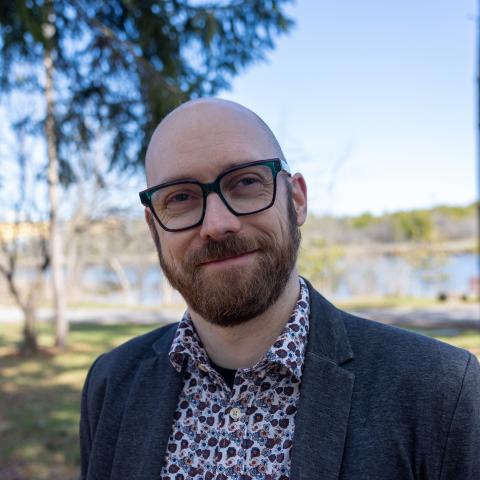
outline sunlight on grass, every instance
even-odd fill
[[[480,358],[480,333],[471,331],[463,335],[456,337],[452,342],[452,338],[448,337],[438,337],[438,339],[448,343],[451,343],[462,348],[469,350]]]
[[[66,411],[57,411],[52,413],[50,417],[51,421],[64,422],[68,422],[70,425],[70,422],[75,421],[78,419],[78,415],[72,411],[64,410]]]
[[[41,449],[42,449],[41,445],[28,443],[24,443],[23,445],[17,447],[16,452],[17,454],[21,455],[22,458],[27,461],[32,460],[38,458],[41,454]]]

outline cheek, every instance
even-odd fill
[[[187,232],[181,233],[183,232],[172,233],[166,232],[160,235],[160,242],[162,255],[166,262],[175,266],[179,265],[187,252],[191,242],[190,235],[186,235]]]
[[[289,231],[289,216],[288,207],[284,198],[279,198],[271,209],[270,223],[272,231],[279,234],[283,236],[287,235]]]

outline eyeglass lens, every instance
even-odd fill
[[[234,170],[221,177],[219,187],[224,200],[233,211],[238,214],[244,214],[253,213],[263,209],[270,205],[273,199],[274,191],[274,180],[271,168],[266,165],[253,165]],[[164,187],[154,192],[151,198],[152,207],[162,224],[171,229],[180,229],[187,228],[196,224],[202,219],[205,199],[201,185],[190,182],[185,182]]]

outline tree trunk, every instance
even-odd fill
[[[110,267],[116,275],[118,280],[120,284],[121,289],[124,295],[123,299],[124,303],[131,304],[133,300],[132,290],[132,286],[125,269],[122,265],[118,258],[112,255],[108,255],[108,259],[107,260]]]
[[[33,354],[38,351],[38,347],[36,325],[36,295],[37,287],[40,288],[41,284],[41,276],[44,272],[38,272],[36,281],[33,282],[32,289],[29,293],[29,297],[27,301],[23,301],[14,280],[14,272],[12,268],[12,271],[4,273],[6,277],[8,287],[17,304],[22,310],[24,315],[23,334],[22,340],[20,346],[21,353],[26,354]]]
[[[33,354],[37,352],[38,348],[36,326],[36,322],[38,299],[40,297],[43,286],[43,282],[44,268],[42,268],[37,271],[35,280],[32,284],[26,302],[22,307],[24,315],[23,340],[21,348],[22,352],[26,354]]]
[[[20,349],[22,353],[27,355],[36,353],[38,350],[38,346],[36,328],[36,309],[28,307],[24,309],[24,317],[23,336],[22,343]]]
[[[45,84],[46,112],[45,132],[47,143],[48,167],[48,189],[50,205],[49,231],[50,235],[51,280],[55,317],[55,346],[62,348],[67,345],[68,326],[65,313],[65,302],[63,285],[63,247],[58,215],[59,166],[54,114],[54,103],[53,80],[54,70],[51,45],[49,41],[55,32],[53,10],[50,3],[50,12],[47,16],[48,20],[44,26],[45,35],[48,39],[44,52]]]

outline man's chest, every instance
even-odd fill
[[[232,390],[213,372],[201,372],[197,375],[187,374],[174,416],[174,420],[168,443],[161,479],[186,478],[227,479],[288,479],[290,467],[290,458],[299,393],[299,382],[282,371],[270,372],[263,376],[249,375],[238,373]]]

